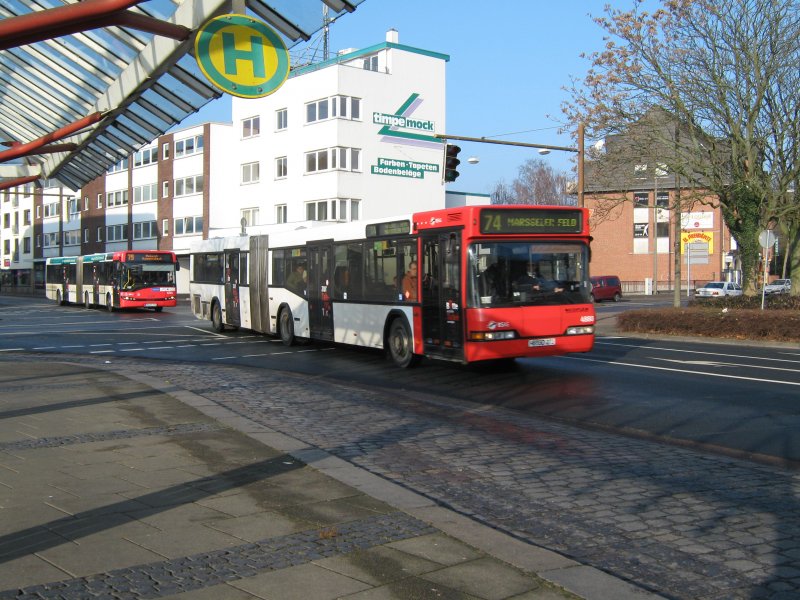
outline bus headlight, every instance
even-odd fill
[[[594,333],[594,326],[575,326],[573,327],[569,327],[566,331],[566,335],[588,335]]]
[[[518,337],[516,331],[510,330],[504,331],[476,331],[470,332],[470,340],[475,341],[492,341],[514,339]]]

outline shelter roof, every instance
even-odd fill
[[[104,173],[106,169],[179,123],[222,94],[205,79],[192,54],[196,30],[211,17],[232,12],[242,12],[245,0],[3,0],[0,6],[0,142],[9,148],[0,150],[0,188],[51,177],[76,190]],[[260,18],[279,32],[289,48],[306,40],[324,26],[323,7],[329,7],[327,23],[354,9],[364,0],[247,0],[248,14]]]

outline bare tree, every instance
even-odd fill
[[[800,274],[800,205],[793,194],[800,181],[800,96],[796,93],[800,79],[800,7],[797,0],[662,0],[662,7],[652,13],[642,10],[643,0],[634,0],[632,11],[607,8],[605,15],[594,19],[608,33],[605,50],[589,55],[592,65],[583,82],[572,82],[572,98],[562,107],[570,122],[584,121],[594,138],[624,133],[630,124],[661,108],[674,119],[675,127],[654,127],[651,140],[641,139],[643,148],[654,144],[675,149],[662,158],[668,171],[678,177],[684,186],[715,193],[727,225],[738,243],[746,283],[752,290],[759,251],[758,233],[771,223],[777,224],[791,250],[790,269]]]
[[[497,183],[492,194],[492,204],[515,204],[554,205],[575,204],[574,200],[567,195],[567,177],[565,173],[556,172],[549,164],[542,160],[533,158],[528,160],[520,166],[517,178],[512,182],[510,186],[501,181]]]

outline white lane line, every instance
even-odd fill
[[[268,356],[271,354],[269,353],[264,353],[260,354],[252,354],[244,355],[240,356],[243,358],[252,357],[259,357]]]
[[[23,348],[8,348],[6,349],[0,349],[0,352],[5,352],[22,351],[25,349]]]
[[[726,367],[740,368],[743,366],[749,366],[755,369],[763,370],[784,371],[793,373],[797,373],[797,368],[789,368],[768,366],[748,365],[743,365],[739,363],[727,363],[715,361],[691,361],[674,359],[660,358],[656,357],[653,359],[668,362],[672,362],[697,366]]]
[[[197,327],[191,326],[185,326],[186,328],[194,330],[203,333],[203,334],[212,336],[217,337],[225,337],[224,335],[216,332],[211,332]]]
[[[97,350],[95,351],[90,351],[90,354],[111,353],[113,353],[116,351],[112,350]]]
[[[238,358],[235,356],[227,356],[225,357],[220,357],[212,358],[212,360],[230,360]]]
[[[33,350],[45,350],[54,349],[57,347],[55,346],[48,346],[44,347],[35,347],[31,349]]]
[[[690,370],[647,365],[643,365],[630,363],[611,361],[574,356],[566,356],[562,357],[571,360],[586,361],[599,363],[607,365],[623,366],[636,368],[675,372],[686,374],[688,373],[705,376],[748,381],[779,384],[794,386],[800,386],[800,382],[791,382],[733,375]]]
[[[196,347],[196,344],[183,344],[185,345],[180,345],[174,347],[176,348],[183,348]]]
[[[751,360],[755,360],[796,363],[800,362],[800,360],[780,359],[751,355],[729,354],[688,349],[680,349],[646,345],[636,344],[606,343],[596,341],[595,343],[601,345],[614,346],[655,350],[660,350],[679,353],[706,355],[712,356],[716,358],[739,358]]]
[[[122,352],[127,352],[142,351],[146,350],[145,348],[141,347],[139,348],[127,348],[119,350]]]

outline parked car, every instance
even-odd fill
[[[765,294],[782,294],[791,292],[791,279],[778,279],[765,286],[764,291]]]
[[[622,298],[622,291],[620,279],[616,276],[593,276],[590,278],[592,286],[591,295],[593,302],[599,302],[605,300],[612,300],[618,303]]]
[[[696,290],[695,296],[699,298],[719,297],[728,296],[740,296],[744,293],[741,287],[738,283],[732,282],[728,282],[716,281],[707,283],[705,286]]]

